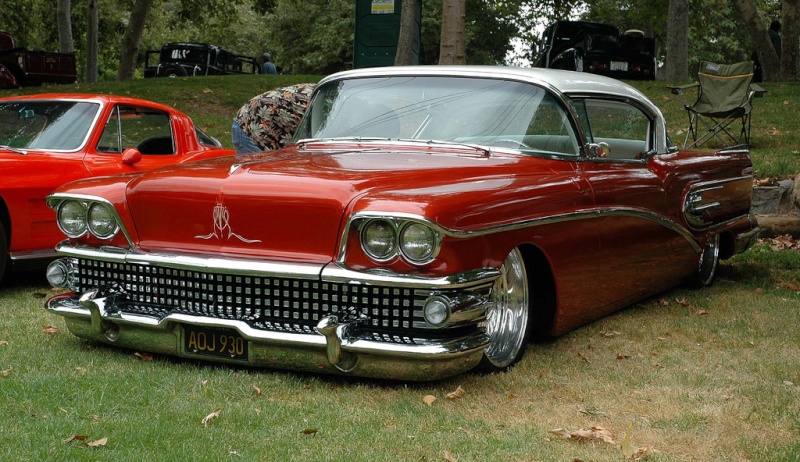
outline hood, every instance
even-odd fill
[[[327,262],[333,258],[342,227],[356,199],[369,193],[370,200],[382,196],[427,203],[443,191],[450,197],[465,179],[481,177],[503,165],[513,168],[518,156],[486,156],[482,150],[463,147],[459,153],[432,151],[428,147],[391,149],[341,146],[336,149],[288,149],[248,156],[241,159],[223,158],[154,170],[129,183],[128,202],[141,247],[145,250],[185,249],[191,251],[309,263]]]

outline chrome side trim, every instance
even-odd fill
[[[39,250],[35,251],[11,252],[10,251],[9,256],[10,260],[17,261],[21,261],[41,259],[57,258],[60,255],[54,250]]]
[[[515,223],[472,230],[457,230],[444,227],[420,215],[405,213],[395,213],[376,211],[357,212],[349,218],[340,238],[340,247],[337,262],[343,264],[346,254],[347,233],[358,220],[377,218],[390,219],[400,219],[424,223],[448,237],[462,239],[483,236],[503,232],[514,231],[527,228],[581,220],[611,217],[632,217],[648,220],[658,224],[678,234],[686,240],[696,252],[700,253],[701,247],[690,231],[675,221],[646,210],[628,207],[616,207],[614,208],[596,208],[582,209],[567,213],[525,220]]]
[[[387,271],[363,272],[349,270],[337,263],[332,262],[324,267],[321,274],[321,280],[328,282],[347,283],[378,284],[408,288],[439,289],[457,289],[492,284],[496,278],[500,276],[500,270],[493,268],[485,268],[468,271],[447,276],[434,278],[424,277],[412,274],[400,274]]]
[[[156,265],[167,268],[197,271],[207,270],[226,274],[239,275],[280,276],[301,279],[318,279],[323,267],[319,265],[278,263],[229,258],[207,258],[173,254],[144,254],[116,248],[105,248],[75,247],[70,245],[68,241],[64,241],[55,248],[60,255],[78,258],[84,258],[122,264],[128,263],[152,266]]]

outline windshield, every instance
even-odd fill
[[[21,149],[42,149],[60,151],[74,151],[79,149],[86,140],[100,107],[98,103],[62,101],[45,101],[41,102],[25,101],[0,103],[0,146]]]
[[[320,88],[308,109],[295,137],[296,142],[303,139],[359,138],[417,139],[499,146],[522,150],[549,151],[577,155],[578,143],[566,112],[553,95],[542,88],[531,84],[497,79],[449,77],[419,77],[400,76],[383,78],[365,78],[331,82]]]

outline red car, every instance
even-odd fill
[[[144,100],[108,95],[42,94],[36,95],[0,98],[0,253],[0,280],[10,263],[19,264],[55,257],[55,245],[64,238],[56,224],[55,216],[44,200],[57,187],[69,181],[90,177],[120,173],[136,173],[166,165],[234,154],[223,149],[218,141],[195,126],[189,117],[170,107]]]
[[[239,364],[408,380],[433,380],[477,368],[490,371],[506,370],[522,358],[531,335],[558,335],[640,300],[684,283],[702,286],[712,283],[719,260],[745,250],[757,239],[758,226],[749,214],[753,171],[747,148],[708,153],[680,150],[670,142],[660,110],[632,86],[606,77],[569,71],[492,67],[415,66],[365,69],[330,75],[318,85],[291,147],[278,151],[204,161],[136,175],[75,182],[58,189],[48,200],[67,239],[57,247],[62,257],[47,268],[51,284],[71,291],[48,300],[47,309],[64,317],[70,332],[80,337],[136,350]]]

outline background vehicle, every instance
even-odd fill
[[[150,50],[146,52],[144,73],[144,77],[173,77],[236,74],[251,74],[260,72],[255,58],[241,55],[227,49],[214,45],[199,43],[189,43],[177,42],[163,45],[161,50]]]
[[[292,145],[280,150],[162,168],[141,174],[80,181],[64,185],[47,198],[67,239],[56,248],[63,258],[52,263],[47,274],[52,285],[70,290],[49,300],[47,305],[79,337],[137,350],[237,364],[408,380],[433,380],[477,368],[487,371],[507,370],[523,357],[530,335],[555,336],[687,281],[699,286],[711,284],[719,261],[748,249],[759,231],[750,214],[752,166],[747,150],[711,152],[681,151],[670,142],[661,111],[633,87],[608,77],[557,70],[469,66],[373,67],[331,75],[319,82]]]
[[[656,40],[645,36],[641,31],[631,30],[621,34],[615,26],[605,24],[579,21],[558,21],[547,27],[542,36],[540,54],[535,66],[539,67],[588,72],[623,79],[654,80],[656,73]]]
[[[82,178],[120,173],[138,172],[166,165],[234,154],[223,149],[218,141],[195,126],[189,117],[173,108],[145,100],[107,95],[42,94],[38,95],[0,98],[0,191],[0,280],[9,262],[18,265],[37,263],[55,256],[55,246],[63,237],[56,224],[55,216],[45,203],[45,197],[63,183]]]
[[[46,83],[52,83],[63,84],[76,82],[77,78],[74,53],[64,53],[40,51],[30,51],[20,47],[16,47],[12,36],[4,31],[0,31],[0,88],[14,88],[18,86],[36,86]],[[15,79],[3,78],[4,69],[12,75]]]

